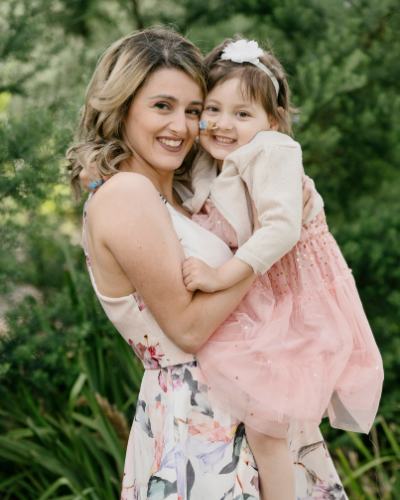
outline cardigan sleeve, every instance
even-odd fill
[[[257,274],[263,274],[267,271],[288,252],[293,248],[300,238],[302,218],[302,177],[303,171],[301,146],[287,136],[274,132],[265,132],[260,136],[267,139],[261,146],[255,148],[247,147],[241,148],[243,154],[236,155],[232,159],[236,164],[239,174],[248,187],[249,193],[255,204],[262,228],[256,231],[238,250],[235,256],[250,265]],[[258,143],[260,146],[260,138],[258,133]]]

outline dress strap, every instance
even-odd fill
[[[167,204],[167,200],[164,198],[162,194],[158,192],[159,195],[165,204]]]
[[[87,209],[90,202],[95,192],[91,192],[88,197],[84,205],[83,213],[82,232],[82,239],[83,247],[86,259],[87,266],[92,285],[96,293],[98,293],[97,288],[92,270],[88,248],[87,237]]]

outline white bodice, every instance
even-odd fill
[[[86,212],[91,196],[85,205],[84,214],[83,236],[84,246],[89,272],[94,290],[108,317],[119,332],[134,350],[141,360],[146,368],[157,368],[189,362],[194,360],[194,356],[184,352],[168,339],[157,324],[151,313],[142,300],[138,292],[119,298],[112,298],[102,295],[97,289],[91,267],[86,238]],[[229,247],[219,238],[175,210],[169,203],[163,200],[171,216],[173,226],[181,242],[186,258],[192,256],[202,260],[212,267],[217,267],[234,256]],[[184,187],[175,183],[174,188],[183,199],[185,191]]]

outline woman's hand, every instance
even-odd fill
[[[304,175],[303,180],[303,204],[302,221],[303,225],[311,211],[313,207],[314,200],[313,187],[313,183],[308,176]]]
[[[250,197],[251,206],[252,210],[253,228],[253,233],[262,227],[261,223],[259,221],[258,217],[258,213],[253,200]]]
[[[109,178],[110,177],[101,176],[96,163],[94,161],[90,166],[91,173],[92,173],[95,179],[94,182],[86,169],[82,169],[79,175],[81,181],[86,189],[92,191],[96,191],[104,181],[105,183]],[[90,185],[91,182],[100,183],[101,181],[101,184],[94,188],[93,190]]]
[[[304,223],[311,211],[313,207],[314,199],[314,194],[313,183],[308,176],[304,175],[303,180],[303,202],[302,223]],[[258,219],[258,213],[253,200],[250,197],[251,206],[252,210],[253,226],[253,233],[262,227]]]

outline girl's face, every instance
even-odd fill
[[[201,89],[195,81],[184,72],[176,69],[159,69],[152,74],[146,83],[137,93],[129,109],[128,114],[124,122],[125,140],[134,153],[134,159],[143,166],[149,166],[160,173],[173,171],[180,167],[198,134],[198,122],[203,106],[203,97]]]
[[[221,165],[226,156],[242,146],[249,143],[259,131],[277,130],[278,124],[274,118],[270,119],[262,105],[244,98],[239,90],[240,78],[234,77],[213,88],[206,97],[204,108],[201,116],[201,120],[214,122],[216,128],[209,133],[200,133],[200,143]]]

